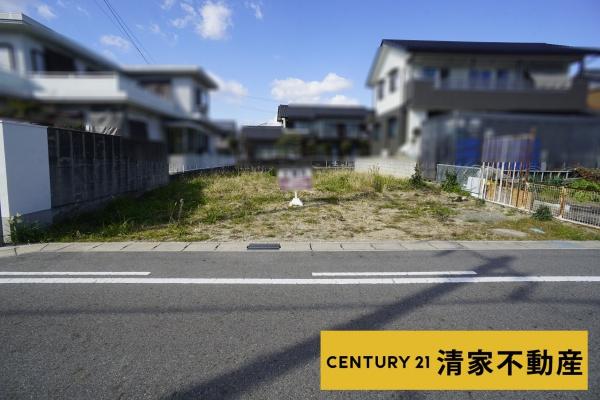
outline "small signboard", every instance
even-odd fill
[[[292,167],[288,168],[280,168],[278,171],[278,182],[281,190],[288,191],[308,190],[312,189],[312,169],[309,167]]]
[[[280,168],[278,171],[278,182],[281,190],[288,191],[294,191],[294,198],[290,201],[289,206],[303,206],[302,201],[298,198],[297,191],[300,190],[308,190],[312,189],[312,169],[309,167],[290,167],[288,168]]]

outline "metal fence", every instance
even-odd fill
[[[530,207],[530,211],[535,211],[540,207],[544,205],[550,209],[554,217],[564,220],[592,226],[596,227],[600,227],[600,192],[587,191],[565,187],[537,184],[527,184],[527,189],[532,195]]]
[[[481,199],[506,206],[514,207],[529,212],[534,212],[542,206],[547,206],[554,217],[558,219],[594,227],[600,227],[600,192],[575,189],[562,185],[551,185],[552,182],[566,182],[573,179],[571,171],[530,171],[523,168],[523,163],[485,163],[480,167],[467,167],[438,164],[436,176],[438,182],[444,182],[448,174],[454,174],[464,190]]]
[[[481,169],[480,167],[476,167],[460,166],[444,164],[437,164],[436,173],[436,181],[441,183],[445,181],[447,176],[450,174],[456,175],[458,182],[465,188],[468,182],[468,178],[473,177],[479,177]]]

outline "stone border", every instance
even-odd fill
[[[247,250],[246,246],[251,242],[111,242],[93,243],[85,242],[36,244],[0,247],[0,258],[42,252],[83,252],[87,253],[104,252],[271,252],[332,252],[409,251],[460,251],[467,250],[474,251],[497,250],[550,250],[573,249],[600,249],[600,241],[364,241],[344,242],[330,241],[290,242],[282,241],[280,250]]]

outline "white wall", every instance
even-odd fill
[[[173,98],[180,108],[184,110],[188,113],[194,112],[194,98],[193,100],[195,83],[192,78],[184,77],[176,77],[172,79],[173,94]]]
[[[408,54],[398,49],[386,47],[381,52],[374,74],[375,81],[384,80],[384,95],[382,99],[378,99],[377,92],[377,85],[373,89],[373,102],[376,115],[380,115],[400,107],[403,103],[405,99],[404,86],[408,76],[407,65]],[[399,70],[396,85],[396,90],[393,94],[389,92],[389,72],[395,69]]]
[[[376,171],[383,175],[389,175],[402,178],[407,178],[413,175],[416,164],[415,160],[409,158],[398,156],[392,157],[359,157],[355,159],[354,169],[358,172],[368,173],[371,172]]]
[[[409,107],[407,114],[406,127],[406,139],[405,144],[401,147],[401,152],[410,157],[416,159],[420,154],[420,144],[421,136],[415,139],[414,133],[415,129],[421,129],[423,124],[427,118],[427,112],[423,110],[417,110]]]
[[[0,120],[0,207],[4,236],[7,236],[8,219],[18,214],[25,215],[51,209],[51,199],[47,132],[46,127],[23,123]]]

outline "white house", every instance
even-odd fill
[[[375,152],[391,154],[404,154],[416,157],[419,152],[421,130],[427,120],[438,115],[461,111],[477,112],[578,114],[586,111],[587,85],[580,72],[586,55],[600,54],[600,50],[542,43],[432,41],[424,40],[386,40],[381,42],[367,79],[367,86],[372,89],[376,124],[373,145]]]
[[[217,88],[216,84],[200,67],[176,65],[120,66],[41,24],[22,13],[0,13],[0,117],[14,118],[36,123],[114,134],[141,140],[168,142],[171,170],[178,171],[204,167],[214,167],[233,164],[232,156],[217,154],[215,145],[226,133],[209,119],[209,92]]]

